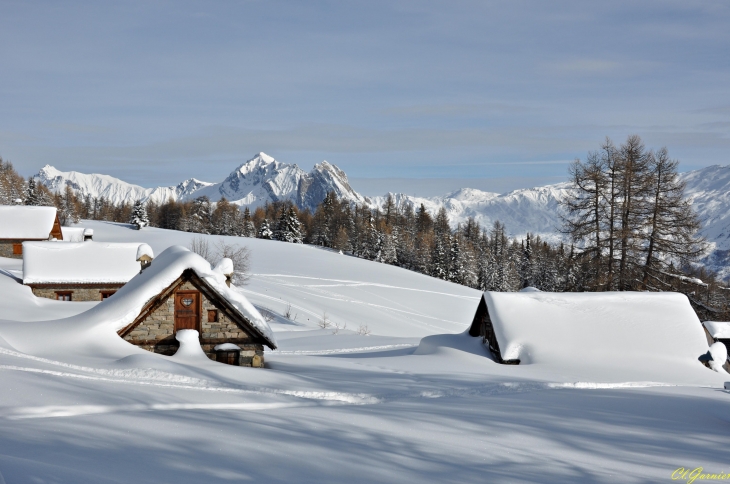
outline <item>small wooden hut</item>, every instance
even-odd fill
[[[63,240],[63,235],[55,207],[15,205],[11,206],[0,206],[0,257],[23,258],[23,243],[28,241]]]
[[[469,330],[469,335],[480,338],[498,363],[505,364],[555,363],[606,366],[624,365],[645,366],[654,361],[659,365],[671,360],[700,363],[698,359],[709,350],[701,325],[686,296],[674,293],[605,292],[597,293],[550,293],[528,288],[517,293],[485,292],[479,302]]]

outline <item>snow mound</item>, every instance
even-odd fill
[[[221,259],[215,266],[213,270],[219,273],[224,275],[228,275],[233,274],[234,268],[233,261],[229,258],[226,257]]]
[[[177,360],[184,360],[193,362],[202,360],[206,361],[210,361],[200,345],[199,338],[199,331],[191,329],[187,329],[185,330],[177,330],[175,337],[180,344],[177,352],[171,357]]]
[[[492,358],[487,349],[477,339],[470,337],[468,331],[460,334],[443,334],[433,335],[422,338],[413,355],[429,355],[452,352],[455,350],[459,352],[472,354],[484,357]]]
[[[215,351],[240,351],[240,347],[232,343],[221,343],[223,344],[216,345],[214,348]]]
[[[710,347],[709,352],[712,357],[712,361],[710,361],[710,365],[712,369],[718,372],[724,373],[725,371],[722,367],[727,360],[728,354],[726,346],[720,342],[714,342]]]

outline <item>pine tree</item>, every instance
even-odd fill
[[[263,219],[260,226],[258,233],[258,238],[270,240],[274,239],[273,238],[273,233],[270,227],[268,219]]]
[[[36,186],[36,182],[32,176],[28,180],[25,199],[25,205],[34,206],[38,206],[42,205],[40,198],[40,195]]]
[[[282,241],[294,243],[302,243],[301,223],[292,204],[288,208],[284,207],[281,212],[281,213],[275,234],[276,239]]]
[[[202,196],[194,199],[188,213],[188,220],[187,225],[190,232],[206,234],[211,233],[212,225],[212,208],[210,200],[207,196]]]
[[[243,236],[252,238],[256,237],[256,229],[251,217],[250,211],[247,206],[244,211],[243,218]]]
[[[145,227],[149,225],[149,219],[145,204],[142,199],[138,199],[135,203],[131,213],[130,224],[134,225],[138,231]]]

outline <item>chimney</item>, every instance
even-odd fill
[[[233,263],[231,259],[226,257],[220,260],[213,269],[215,271],[220,273],[224,275],[226,279],[225,282],[228,287],[230,287],[234,273],[234,267]]]
[[[83,241],[92,241],[93,239],[94,230],[93,229],[86,228],[83,232]]]
[[[154,257],[153,252],[151,248],[148,244],[142,244],[138,247],[137,254],[137,261],[140,262],[141,268],[140,273],[148,267],[149,267]]]

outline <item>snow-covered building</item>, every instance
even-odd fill
[[[23,258],[23,242],[29,241],[58,240],[63,240],[63,235],[55,207],[15,205],[11,206],[0,206],[0,257],[17,258]]]
[[[718,342],[724,344],[730,354],[730,322],[704,321],[703,324],[709,345]],[[730,361],[725,363],[726,368],[730,373]]]
[[[104,243],[90,241],[86,242],[23,242],[23,284],[27,285],[37,297],[71,301],[96,301],[103,300],[115,293],[119,288],[140,272],[140,263],[137,254],[140,243]]]
[[[263,318],[245,297],[234,288],[229,287],[232,264],[228,258],[214,268],[202,257],[182,247],[173,246],[161,254],[119,291],[118,295],[101,304],[127,305],[133,308],[129,322],[117,330],[124,340],[153,352],[168,355],[175,354],[179,346],[176,334],[179,330],[192,329],[198,331],[200,344],[206,355],[211,359],[225,363],[243,366],[264,367],[264,345],[275,350],[276,344],[273,333]]]
[[[471,336],[480,337],[497,361],[504,364],[561,363],[584,365],[646,367],[652,361],[662,367],[671,362],[687,365],[701,364],[699,358],[708,352],[708,345],[701,325],[686,296],[678,293],[613,292],[595,293],[554,293],[524,290],[517,293],[484,292],[469,330]]]
[[[89,229],[82,227],[61,227],[62,232],[63,236],[63,241],[68,242],[81,242],[86,241],[93,240],[93,229]]]

